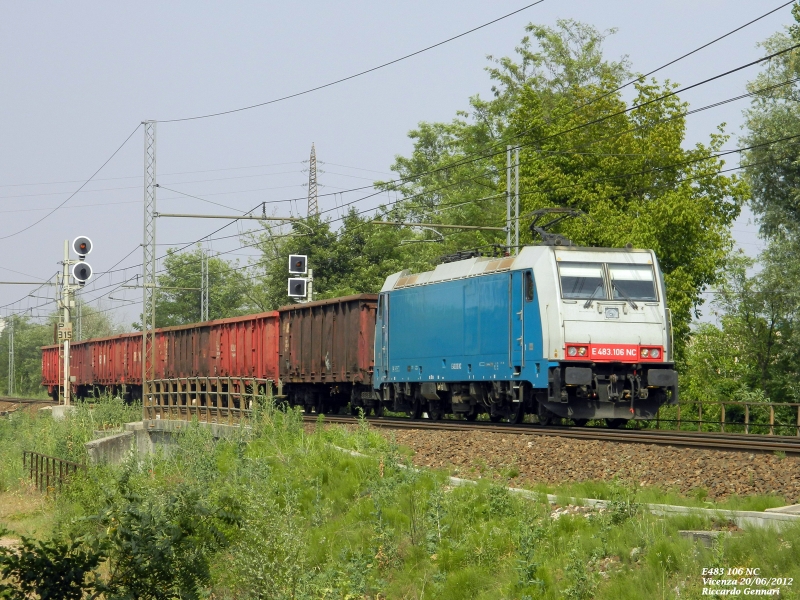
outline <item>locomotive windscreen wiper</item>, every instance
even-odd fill
[[[594,291],[584,304],[584,308],[590,308],[595,297],[598,291],[603,289],[603,285],[598,285],[595,289]]]
[[[635,310],[639,309],[637,305],[623,290],[612,282],[612,287],[619,295],[623,297],[623,299],[627,300],[633,309]]]

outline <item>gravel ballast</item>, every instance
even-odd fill
[[[522,435],[477,431],[457,432],[422,430],[383,430],[384,435],[393,436],[398,444],[411,448],[414,452],[412,459],[414,465],[447,470],[454,475],[473,478],[477,475],[504,474],[513,478],[513,484],[559,484],[589,481],[609,481],[615,478],[641,486],[655,486],[689,495],[693,490],[705,489],[710,500],[723,500],[734,495],[741,496],[776,494],[790,503],[800,502],[800,458],[773,454],[721,451],[654,445],[571,439],[552,436]]]

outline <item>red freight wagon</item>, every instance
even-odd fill
[[[203,387],[212,386],[217,389],[217,378],[250,378],[277,381],[278,312],[270,312],[188,325],[158,329],[156,333],[156,352],[155,379],[161,382],[203,378]],[[141,356],[142,338],[138,332],[72,343],[70,371],[74,379],[71,392],[80,398],[98,392],[107,392],[141,398],[142,374]],[[60,346],[47,346],[42,348],[42,363],[43,385],[47,386],[49,394],[56,397],[62,384],[60,361]]]
[[[136,386],[141,386],[141,366],[138,361],[141,353],[141,334],[131,333],[70,343],[70,375],[75,378],[72,384],[72,393],[81,398],[95,393],[107,391],[114,394],[129,394],[135,391]],[[56,400],[63,385],[63,344],[42,347],[42,385],[47,387],[48,394]],[[122,385],[128,386],[123,390]]]
[[[363,294],[288,306],[280,308],[279,373],[291,404],[303,405],[308,410],[335,412],[350,401],[353,407],[378,405],[370,401],[377,399],[371,387],[374,364],[374,338],[377,303],[377,294]]]

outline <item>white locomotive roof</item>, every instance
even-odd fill
[[[620,248],[557,247],[551,246],[527,246],[522,248],[519,255],[499,258],[487,257],[477,257],[438,265],[434,270],[415,274],[405,270],[388,276],[380,292],[430,284],[445,281],[478,276],[493,273],[534,267],[534,263],[546,256],[554,256],[556,261],[621,262],[632,264],[653,264],[652,251]]]

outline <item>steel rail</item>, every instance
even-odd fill
[[[7,403],[39,404],[55,404],[57,403],[50,399],[34,399],[28,398],[6,397],[0,397],[0,402]]]
[[[760,438],[754,439],[752,434],[721,434],[709,432],[684,432],[680,431],[609,429],[578,427],[543,427],[531,424],[512,425],[508,424],[441,420],[431,421],[422,419],[416,420],[405,418],[367,417],[369,424],[374,427],[401,429],[425,429],[445,431],[479,431],[517,435],[540,435],[613,442],[618,443],[640,443],[744,452],[779,452],[800,454],[800,440],[794,436],[771,436],[767,439]],[[324,422],[338,424],[351,424],[359,422],[356,417],[325,415]],[[316,422],[318,415],[304,415],[305,422]]]

